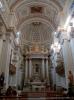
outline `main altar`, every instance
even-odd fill
[[[24,90],[27,90],[25,88],[27,88],[29,90],[38,91],[39,90],[40,91],[45,89],[46,84],[49,85],[49,64],[48,53],[46,50],[45,52],[41,51],[38,49],[33,51],[31,48],[30,51],[26,53],[25,62],[25,74],[24,85]]]

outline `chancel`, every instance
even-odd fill
[[[0,94],[3,99],[4,100],[7,98],[10,100],[10,98],[14,97],[14,99],[20,99],[25,98],[30,100],[34,99],[34,100],[42,98],[42,100],[46,100],[48,98],[53,97],[57,97],[57,100],[60,100],[61,97],[63,97],[63,100],[68,98],[71,99],[70,96],[74,96],[74,0],[0,0],[0,79],[1,83],[0,88]]]

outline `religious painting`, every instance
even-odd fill
[[[31,13],[42,13],[43,8],[38,6],[35,6],[31,7]]]
[[[11,64],[10,63],[9,70],[9,74],[13,75],[16,74],[16,69],[15,65]]]

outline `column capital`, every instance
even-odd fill
[[[63,44],[65,40],[68,41],[70,40],[70,37],[66,30],[60,32],[59,40],[60,44]]]
[[[5,40],[6,41],[7,40],[10,44],[12,40],[12,34],[11,36],[12,33],[7,32],[3,34],[3,40]]]
[[[69,42],[71,40],[68,38],[69,39],[65,38],[61,38],[59,41],[62,46],[64,42],[67,41]]]

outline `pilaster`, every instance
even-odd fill
[[[72,53],[73,61],[73,67],[72,65],[73,69],[72,67],[73,73],[74,76],[74,27],[71,28],[70,37],[70,45]]]
[[[63,42],[60,42],[62,46],[61,45],[62,49],[63,56],[64,62],[65,74],[66,82],[66,87],[68,90],[69,81],[68,76],[70,69],[72,72],[73,63],[73,59],[71,50],[69,38],[67,34],[67,32],[62,32],[60,36],[60,37],[62,41]],[[62,36],[62,37],[61,38],[61,36]]]

